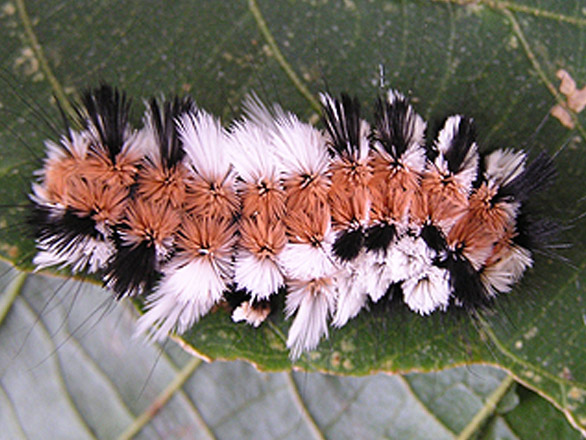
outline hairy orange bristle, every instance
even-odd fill
[[[509,228],[513,227],[514,220],[503,202],[494,203],[493,198],[497,191],[484,183],[470,196],[468,209],[465,215],[458,220],[449,233],[447,240],[449,245],[454,248],[463,248],[465,254],[470,260],[477,270],[492,256],[495,245],[505,238]]]
[[[284,185],[286,196],[286,206],[288,212],[306,210],[311,206],[317,204],[326,204],[329,185],[328,179],[324,176],[320,174],[312,175],[296,175],[284,181]]]
[[[65,204],[64,198],[65,199],[68,188],[68,183],[71,177],[79,173],[82,160],[78,158],[70,157],[59,160],[51,161],[47,163],[44,172],[44,183],[49,201],[55,203]]]
[[[331,210],[332,219],[334,227],[338,227],[345,228],[358,226],[363,224],[368,217],[370,205],[370,193],[368,189],[364,187],[358,187],[353,191],[348,190],[342,191],[332,186],[329,195],[329,203]]]
[[[243,218],[240,222],[239,229],[241,237],[240,242],[241,246],[260,258],[272,258],[281,252],[287,243],[286,230],[284,223],[281,221],[271,221],[267,215],[260,214],[256,216]]]
[[[329,167],[331,175],[332,188],[342,186],[347,188],[360,187],[366,187],[372,177],[372,170],[369,164],[364,164],[356,162],[347,158],[336,158]]]
[[[137,180],[138,186],[137,191],[140,196],[152,203],[170,203],[173,207],[178,208],[185,202],[186,186],[188,171],[184,165],[180,163],[169,169],[147,162],[139,172]]]
[[[155,205],[150,203],[140,198],[134,198],[127,208],[123,223],[128,227],[128,231],[125,235],[126,241],[136,243],[145,240],[161,245],[167,240],[174,235],[180,224],[180,213],[169,204]]]
[[[185,215],[181,223],[180,231],[177,237],[177,245],[182,251],[191,256],[192,259],[203,258],[216,258],[229,259],[231,255],[234,242],[235,226],[231,219],[222,216],[214,217],[205,216]]]
[[[258,214],[263,214],[267,215],[269,219],[274,220],[281,218],[285,212],[285,193],[280,187],[279,182],[263,179],[261,181],[253,183],[246,183],[243,188],[241,193],[242,207],[242,215],[247,217]]]
[[[218,216],[230,218],[234,216],[238,209],[239,201],[237,195],[233,189],[225,180],[205,181],[200,178],[188,179],[184,209],[195,216],[214,217]]]
[[[378,172],[374,174],[369,185],[369,189],[372,195],[372,202],[373,220],[386,220],[389,218],[401,222],[410,218],[410,209],[414,212],[420,212],[422,201],[419,189],[419,175],[399,166],[399,168],[390,168],[384,172]]]
[[[499,240],[495,243],[493,247],[491,256],[487,260],[485,264],[489,266],[497,262],[506,254],[510,251],[514,238],[517,234],[512,227],[507,227],[502,235]]]
[[[332,213],[332,220],[335,227],[340,227],[344,228],[361,224],[368,218],[370,206],[370,201],[371,197],[368,185],[372,177],[370,166],[357,163],[348,159],[336,158],[330,167],[331,177],[331,185],[328,192],[328,198]]]
[[[290,241],[297,243],[304,243],[314,245],[319,245],[324,239],[328,230],[330,221],[330,209],[327,204],[315,201],[313,206],[308,206],[306,210],[289,211],[284,219]]]
[[[118,185],[128,187],[134,183],[142,157],[138,152],[127,149],[122,150],[115,158],[115,163],[113,163],[109,156],[101,149],[90,149],[90,157],[84,161],[84,171],[90,179],[100,179],[104,184],[113,186]]]
[[[97,222],[104,222],[111,225],[118,223],[122,218],[126,206],[126,202],[129,192],[128,188],[107,186],[98,181],[89,180],[79,176],[71,176],[68,182],[68,189],[65,198],[66,206],[81,216],[90,216]]]
[[[444,176],[435,169],[426,173],[421,183],[421,193],[423,197],[423,211],[415,216],[422,223],[429,219],[435,224],[444,227],[451,226],[465,213],[468,206],[468,195],[456,181],[453,176]]]

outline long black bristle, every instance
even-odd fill
[[[27,221],[33,230],[36,239],[44,241],[52,246],[56,246],[61,250],[70,249],[85,238],[103,238],[100,233],[96,230],[96,222],[89,216],[81,217],[69,210],[64,211],[61,215],[55,215],[55,208],[48,207],[38,204],[34,204]]]
[[[375,104],[375,121],[372,138],[380,143],[383,147],[393,158],[398,159],[407,149],[413,137],[414,133],[415,115],[407,99],[398,95],[392,102],[382,97],[378,98]]]
[[[451,252],[444,261],[437,264],[440,267],[447,269],[450,275],[450,282],[453,293],[453,300],[459,305],[465,309],[471,311],[485,307],[490,303],[490,299],[480,278],[480,273],[474,269],[469,260],[458,252]]]
[[[517,220],[516,225],[517,235],[513,238],[513,242],[528,250],[543,249],[556,242],[561,231],[561,227],[558,223],[547,218],[537,218],[527,212],[522,208]]]
[[[441,252],[447,250],[447,245],[446,240],[443,234],[437,227],[430,224],[423,225],[421,232],[421,236],[429,248],[437,252]]]
[[[340,100],[332,98],[324,103],[323,108],[323,119],[327,130],[331,138],[331,142],[328,145],[331,154],[342,156],[346,154],[351,157],[355,157],[359,149],[360,135],[360,105],[359,101],[356,97],[352,98],[348,95],[343,93]]]
[[[520,174],[508,183],[500,188],[495,196],[495,200],[503,200],[510,199],[522,203],[528,200],[531,194],[541,191],[551,184],[552,184],[556,176],[556,170],[553,161],[550,156],[542,152]]]
[[[118,299],[127,296],[135,296],[148,291],[153,287],[160,274],[157,270],[157,258],[155,248],[153,244],[143,239],[139,244],[127,245],[121,245],[117,247],[117,251],[105,271],[105,275],[106,285],[114,291]]]
[[[472,118],[461,117],[458,127],[444,156],[448,164],[448,168],[451,173],[455,174],[460,171],[460,169],[470,149],[475,142],[476,137],[476,133]]]
[[[86,118],[89,118],[89,122],[94,126],[98,133],[100,142],[107,150],[110,159],[115,163],[115,158],[121,151],[125,141],[128,127],[130,103],[125,94],[117,89],[105,84],[96,88],[87,90],[82,93],[81,100],[83,109],[78,109],[79,116],[87,127]]]
[[[183,114],[189,112],[194,112],[196,107],[193,100],[189,97],[176,97],[170,101],[166,101],[161,105],[154,97],[149,103],[149,108],[152,122],[164,165],[168,168],[170,168],[181,162],[185,154],[177,129],[177,118]]]

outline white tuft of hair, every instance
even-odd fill
[[[44,142],[47,152],[47,158],[45,159],[45,163],[53,161],[60,161],[71,156],[78,159],[84,159],[86,158],[91,140],[88,131],[77,131],[69,129],[68,135],[61,136],[59,143],[54,142],[49,140]]]
[[[397,267],[403,267],[405,263],[399,262],[405,258],[403,253],[397,252],[393,250],[394,246],[391,246],[386,253],[382,252],[367,253],[367,260],[364,265],[365,281],[366,291],[373,302],[378,302],[387,292],[391,284],[398,282],[403,280],[401,270],[397,270]]]
[[[234,266],[234,279],[239,287],[247,289],[252,296],[253,300],[264,299],[268,298],[271,294],[276,293],[280,287],[284,285],[284,277],[276,261],[269,258],[263,258],[259,259],[256,255],[244,249],[239,249]]]
[[[60,243],[54,243],[52,239],[37,241],[37,248],[39,251],[33,259],[33,264],[36,266],[35,271],[50,267],[55,267],[62,269],[66,267],[70,267],[73,273],[82,272],[95,273],[105,267],[115,251],[115,245],[109,240],[99,240],[92,237],[83,237],[74,243],[70,243],[64,246]]]
[[[510,291],[515,283],[520,279],[526,269],[532,266],[533,262],[530,251],[518,245],[513,245],[501,258],[498,262],[484,268],[481,274],[481,280],[489,296],[493,297],[500,293],[505,293]]]
[[[372,289],[377,284],[374,279],[377,275],[370,272],[370,268],[373,262],[373,258],[378,258],[376,253],[367,252],[363,250],[353,261],[345,263],[342,268],[334,276],[338,291],[336,303],[336,309],[332,324],[337,327],[342,327],[351,319],[357,315],[365,304],[368,297],[372,297]]]
[[[283,269],[288,278],[297,279],[305,279],[318,278],[331,275],[337,269],[331,255],[322,247],[316,247],[310,244],[304,243],[287,243],[281,252],[278,257],[278,263]]]
[[[254,123],[249,120],[244,120],[233,125],[229,145],[228,152],[230,160],[234,167],[237,174],[246,182],[258,182],[264,179],[271,181],[277,181],[282,170],[278,160],[272,148],[270,132],[264,127]]]
[[[521,151],[516,151],[509,149],[501,149],[493,152],[485,157],[485,170],[484,174],[486,179],[495,186],[502,186],[507,184],[524,171],[527,156],[525,152]]]
[[[404,300],[408,307],[412,310],[422,315],[427,315],[437,309],[445,310],[448,306],[451,293],[451,288],[449,280],[449,273],[446,269],[442,269],[432,265],[429,265],[417,275],[403,281],[402,285]]]
[[[256,93],[252,92],[244,98],[242,106],[247,119],[259,126],[268,131],[274,130],[276,126],[276,120],[282,118],[285,114],[284,110],[277,104],[274,104],[269,107],[260,99]]]
[[[289,283],[290,290],[286,299],[285,312],[288,319],[295,313],[295,317],[288,333],[287,346],[290,350],[290,359],[297,360],[303,352],[310,351],[316,348],[321,338],[328,335],[327,324],[328,316],[333,312],[335,301],[335,287],[332,278],[321,278],[304,281],[296,280]]]
[[[314,175],[321,175],[326,173],[329,161],[325,138],[321,131],[306,123],[301,122],[296,116],[290,113],[286,113],[279,116],[276,122],[275,128],[272,134],[272,143],[275,149],[275,153],[285,169],[285,174],[290,175],[299,175],[303,174]]]
[[[244,321],[253,327],[258,328],[266,319],[270,312],[270,308],[266,307],[256,308],[251,305],[249,301],[244,301],[234,310],[231,317],[234,322]]]
[[[188,160],[197,174],[207,181],[222,179],[229,175],[231,169],[230,158],[227,153],[228,147],[228,141],[226,133],[222,127],[219,119],[202,110],[195,112],[189,112],[179,117],[178,124],[178,131],[184,146]]]
[[[222,261],[200,258],[187,262],[183,261],[173,262],[165,269],[165,275],[156,288],[155,292],[147,298],[146,312],[139,318],[136,333],[141,334],[147,334],[154,340],[163,340],[171,332],[182,334],[209,311],[222,297],[223,292],[227,288],[225,280],[229,271],[228,264]]]
[[[344,326],[348,321],[358,315],[360,311],[365,304],[368,297],[364,278],[359,272],[355,271],[344,270],[336,277],[336,281],[338,292],[334,317],[332,321],[332,325],[339,328]]]

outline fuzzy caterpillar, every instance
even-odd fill
[[[235,308],[232,319],[258,326],[268,316],[270,300],[285,291],[285,314],[293,319],[287,342],[293,360],[316,347],[330,324],[340,328],[360,312],[368,300],[378,302],[394,285],[408,308],[423,315],[453,307],[474,309],[488,305],[498,293],[508,292],[532,263],[531,251],[542,244],[536,234],[550,237],[557,226],[548,220],[532,219],[526,208],[527,201],[551,182],[555,174],[552,160],[543,153],[530,162],[523,151],[499,150],[484,155],[477,146],[473,121],[461,115],[449,116],[433,143],[425,143],[426,124],[402,93],[392,90],[377,100],[372,124],[363,119],[357,99],[322,94],[324,130],[311,126],[277,106],[268,107],[252,96],[245,104],[245,116],[226,127],[187,98],[149,102],[142,129],[131,127],[128,121],[129,103],[124,94],[106,84],[85,93],[78,111],[82,130],[69,129],[58,142],[47,142],[47,157],[31,195],[33,207],[31,218],[39,251],[33,262],[39,267],[68,266],[75,272],[97,273],[118,297],[145,297],[145,312],[138,322],[138,331],[159,340],[171,333],[183,333],[221,301],[230,289],[241,289],[248,299]]]

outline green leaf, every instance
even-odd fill
[[[137,105],[135,120],[140,120],[140,100],[155,94],[192,93],[200,105],[230,121],[237,113],[243,96],[255,89],[267,102],[275,101],[308,119],[317,115],[309,97],[324,89],[356,93],[368,105],[380,91],[379,82],[409,93],[417,109],[429,122],[428,138],[432,138],[446,115],[460,112],[475,117],[482,148],[520,147],[554,153],[559,173],[558,181],[540,200],[543,210],[568,226],[559,241],[571,245],[558,256],[537,255],[534,267],[512,293],[498,299],[495,309],[474,320],[458,313],[438,314],[423,318],[398,307],[379,307],[360,316],[321,344],[317,351],[298,361],[299,368],[345,374],[365,374],[377,371],[395,372],[432,371],[462,364],[487,363],[505,368],[513,377],[557,406],[575,427],[586,430],[586,347],[585,298],[586,234],[583,181],[586,168],[584,114],[571,114],[575,128],[570,130],[549,114],[551,108],[565,99],[557,90],[556,70],[565,68],[582,88],[586,83],[586,68],[582,42],[586,19],[581,0],[504,1],[500,0],[303,2],[174,2],[162,5],[145,2],[25,2],[4,3],[0,19],[0,80],[0,253],[21,267],[29,268],[35,245],[25,234],[26,195],[43,155],[43,139],[58,137],[62,125],[55,101],[105,79],[126,89]],[[258,330],[234,324],[222,310],[205,318],[183,340],[206,358],[245,359],[265,370],[279,371],[291,368],[283,341],[289,325],[280,310],[272,321]]]
[[[466,438],[473,434],[482,439],[503,438],[533,438],[532,432],[541,434],[540,438],[579,439],[579,434],[572,429],[561,413],[537,395],[525,389],[518,390],[508,373],[490,366],[467,366],[436,373],[393,376],[382,373],[364,377],[342,377],[300,372],[260,373],[244,362],[218,362],[207,364],[191,357],[172,341],[161,348],[132,338],[137,311],[127,302],[115,304],[108,293],[93,285],[46,275],[23,274],[1,263],[0,292],[20,291],[0,328],[0,400],[2,404],[0,438],[58,438],[62,439],[109,438],[226,438],[285,439],[308,438],[376,438],[443,439]]]

